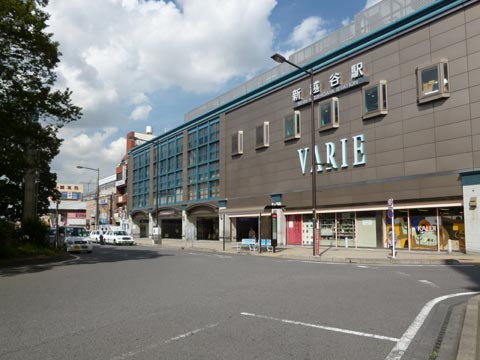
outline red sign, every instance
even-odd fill
[[[86,216],[85,212],[68,212],[67,214],[67,218],[74,219],[85,219],[86,217]]]

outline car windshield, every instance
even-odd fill
[[[118,235],[127,235],[126,231],[116,231],[115,234]]]
[[[87,231],[85,229],[81,228],[67,228],[66,232],[67,234],[67,236],[80,237],[87,237],[88,235]]]

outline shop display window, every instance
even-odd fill
[[[368,86],[363,89],[363,119],[371,118],[375,116],[384,115],[388,113],[387,99],[387,84],[385,80],[383,80],[376,84],[372,86]]]
[[[284,137],[285,141],[289,141],[288,140],[300,138],[301,134],[301,121],[300,112],[296,111],[292,114],[287,115],[284,119]]]
[[[408,219],[409,213],[407,209],[401,209],[399,210],[395,210],[393,219],[395,232],[394,239],[396,240],[395,247],[398,249],[409,249],[408,226]],[[392,244],[391,219],[387,219],[386,228],[387,231],[385,239],[384,247],[387,248],[391,246]]]
[[[452,250],[465,252],[465,226],[463,212],[463,207],[452,207],[450,208],[440,208],[439,211],[440,243],[440,250],[448,250],[448,240],[451,241]]]
[[[336,247],[336,224],[335,213],[323,213],[319,215],[320,237],[320,246]]]
[[[339,105],[338,98],[334,97],[319,104],[319,130],[322,131],[327,130],[333,128],[337,128],[339,125]]]
[[[356,237],[355,222],[355,213],[353,212],[338,213],[337,226],[337,243],[338,247],[344,247],[347,240],[348,242],[348,247],[355,247],[356,245],[355,241]]]
[[[410,233],[411,249],[426,250],[439,250],[439,232],[437,218],[437,208],[426,208],[424,209],[420,208],[410,210]],[[445,240],[441,239],[442,243]]]
[[[435,64],[423,67],[417,68],[417,80],[418,98],[418,102],[422,103],[450,96],[448,62],[444,60]]]

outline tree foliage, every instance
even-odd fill
[[[0,216],[9,219],[16,219],[20,217],[23,205],[23,180],[26,172],[35,172],[38,205],[37,210],[39,214],[46,209],[48,196],[56,196],[56,174],[51,173],[50,164],[52,160],[58,153],[62,140],[57,137],[58,129],[67,123],[80,119],[81,109],[71,103],[71,92],[67,89],[55,88],[56,76],[55,69],[59,62],[60,54],[57,43],[52,40],[52,34],[47,32],[47,22],[49,15],[43,10],[49,0],[0,0],[0,122],[1,126],[0,137]]]

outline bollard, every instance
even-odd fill
[[[451,254],[452,252],[452,240],[450,239],[448,239],[448,254]]]

